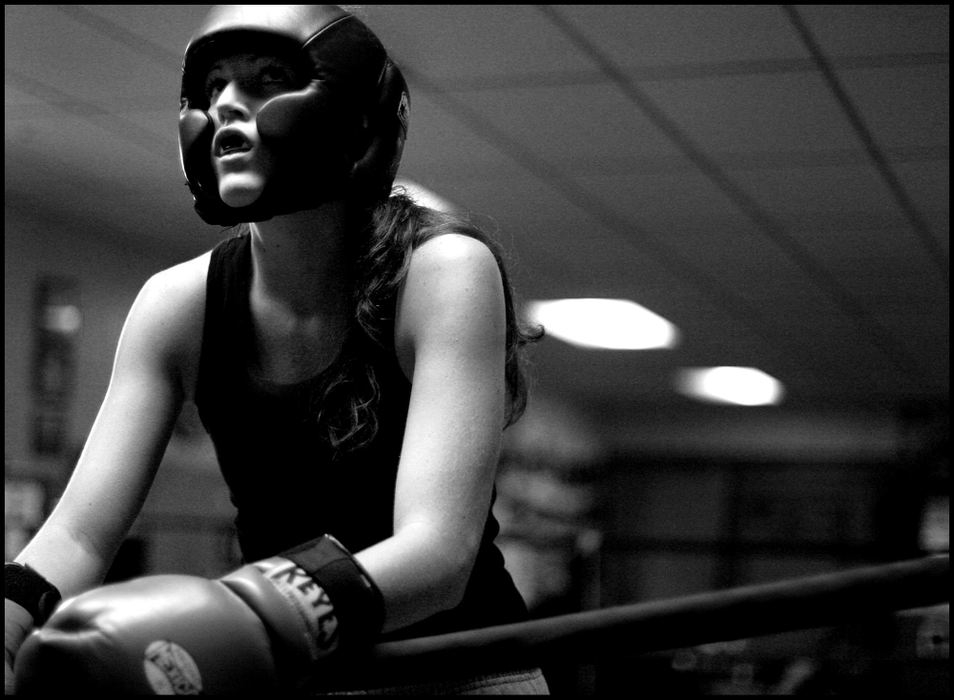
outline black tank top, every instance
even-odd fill
[[[252,336],[249,297],[252,270],[250,238],[247,234],[225,240],[213,249],[207,279],[207,297],[196,401],[200,417],[212,440],[223,475],[237,511],[236,525],[241,552],[246,562],[273,556],[295,545],[326,533],[333,535],[354,553],[391,536],[395,482],[411,387],[392,352],[380,352],[373,356],[381,393],[377,435],[369,445],[341,454],[330,446],[315,420],[313,403],[336,372],[337,361],[313,378],[294,385],[274,385],[253,376],[249,369]],[[523,620],[527,618],[526,607],[504,567],[503,557],[493,541],[500,527],[490,511],[475,565],[462,604],[388,637],[395,638],[422,636]],[[351,350],[348,340],[338,358]]]

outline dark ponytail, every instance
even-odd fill
[[[335,448],[350,450],[370,442],[377,432],[376,410],[380,400],[380,387],[372,358],[382,353],[393,353],[394,316],[397,293],[407,274],[413,251],[428,240],[447,233],[467,235],[485,244],[493,253],[500,271],[505,299],[506,327],[506,355],[505,376],[507,393],[506,426],[510,426],[520,418],[526,408],[528,392],[524,347],[543,336],[542,329],[525,326],[518,317],[512,288],[499,244],[475,225],[461,217],[418,205],[407,194],[396,192],[374,210],[359,239],[364,247],[355,251],[357,288],[353,334],[350,357],[344,360],[336,379],[328,385],[320,404],[334,409],[327,422],[329,440]]]

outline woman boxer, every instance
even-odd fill
[[[69,484],[48,522],[5,572],[7,677],[24,635],[45,620],[59,596],[71,599],[19,651],[16,682],[25,690],[84,687],[142,692],[235,692],[271,686],[323,691],[338,664],[376,641],[441,633],[523,620],[527,612],[493,542],[498,529],[490,508],[501,431],[520,416],[526,399],[519,351],[534,336],[519,327],[499,250],[485,235],[463,221],[418,206],[400,194],[389,197],[407,129],[409,100],[405,81],[374,35],[358,19],[334,6],[217,6],[185,50],[179,132],[182,163],[198,213],[208,224],[241,225],[236,234],[202,256],[157,274],[144,285],[125,322],[108,391]],[[162,575],[96,589],[145,497],[182,404],[193,399],[213,442],[237,512],[237,532],[246,566],[216,581]],[[415,679],[415,692],[546,693],[538,669],[489,676]]]

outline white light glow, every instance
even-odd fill
[[[784,395],[783,385],[773,377],[755,368],[722,366],[710,368],[691,368],[682,370],[677,374],[676,382],[677,390],[690,397],[710,402],[751,406],[774,405],[780,403]]]
[[[429,189],[418,183],[407,179],[398,178],[394,184],[394,188],[402,188],[413,201],[422,206],[449,213],[454,212],[457,208],[453,203]]]
[[[67,335],[71,335],[79,331],[82,325],[82,315],[80,311],[76,306],[70,305],[52,305],[44,308],[43,313],[43,328],[51,332]]]
[[[678,341],[678,332],[675,326],[663,318],[632,301],[616,299],[579,298],[528,302],[526,309],[527,316],[530,320],[543,326],[547,335],[581,347],[623,350],[637,350],[659,348],[673,348]]]

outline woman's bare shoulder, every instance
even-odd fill
[[[197,313],[203,316],[206,293],[206,281],[210,257],[210,251],[196,257],[157,272],[148,279],[140,293],[141,300],[146,303],[151,313],[157,313],[168,322],[169,318],[180,318],[184,321],[193,320]]]
[[[156,349],[175,369],[182,382],[186,395],[191,398],[197,376],[205,315],[206,283],[211,252],[206,253],[158,272],[148,279],[140,292],[130,316],[137,319],[133,322],[146,337],[151,337],[157,345]]]

